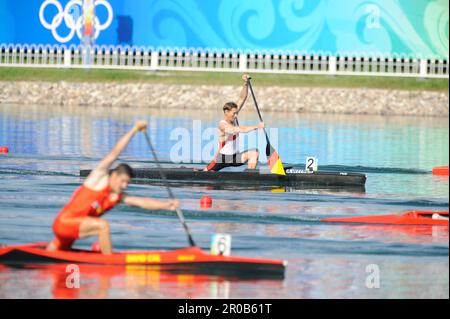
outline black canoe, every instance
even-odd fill
[[[332,172],[319,171],[313,173],[291,168],[286,170],[286,176],[271,174],[272,173],[258,170],[228,171],[213,172],[213,171],[206,172],[190,168],[181,167],[177,168],[163,168],[162,170],[169,181],[188,182],[228,183],[239,184],[285,186],[324,187],[349,187],[364,188],[366,180],[366,175],[358,173]],[[135,178],[143,180],[152,180],[157,181],[161,180],[160,173],[157,168],[134,168]],[[80,170],[80,177],[87,177],[91,170]]]

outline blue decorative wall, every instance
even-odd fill
[[[352,54],[357,55],[377,54],[448,58],[449,33],[449,0],[247,0],[97,0],[97,12],[99,25],[107,21],[108,11],[101,2],[108,2],[112,9],[112,21],[105,30],[100,30],[96,43],[110,45],[128,45],[162,47],[210,48],[239,50],[290,51],[312,53]],[[0,0],[0,43],[18,43],[51,44],[60,43],[53,34],[51,28],[62,38],[74,33],[66,44],[77,44],[81,42],[74,29],[80,15],[80,0]],[[43,6],[42,16],[49,26],[45,28],[40,18],[40,10]],[[54,18],[58,13],[57,2],[62,9],[59,17]],[[61,13],[70,5],[65,15]]]

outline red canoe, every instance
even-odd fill
[[[22,265],[39,263],[43,264],[70,263],[111,265],[126,266],[130,265],[155,266],[161,269],[178,272],[195,273],[199,273],[211,275],[230,275],[248,277],[284,277],[284,274],[287,262],[279,260],[261,259],[241,257],[213,255],[205,252],[197,247],[192,247],[167,251],[163,250],[157,251],[127,251],[114,253],[110,255],[104,255],[100,253],[85,250],[59,251],[53,252],[45,250],[46,243],[38,243],[34,244],[15,246],[0,247],[0,264]]]
[[[400,215],[385,215],[363,216],[351,217],[329,218],[325,218],[320,221],[327,222],[350,223],[386,224],[403,225],[426,225],[445,226],[449,226],[449,222],[448,218],[449,212],[447,211],[410,211]]]
[[[442,166],[438,167],[434,167],[432,170],[432,174],[434,175],[445,176],[449,176],[449,166]]]

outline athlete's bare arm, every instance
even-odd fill
[[[222,122],[221,121],[219,128],[221,131],[226,133],[227,134],[243,133],[247,133],[257,129],[261,129],[265,127],[264,123],[262,122],[256,125],[250,126],[235,126],[228,123]]]
[[[133,128],[129,132],[122,136],[108,155],[106,155],[93,171],[89,174],[84,183],[84,185],[91,189],[95,189],[102,188],[106,186],[108,181],[108,176],[109,170],[114,162],[120,155],[126,147],[130,141],[133,136],[139,131],[146,129],[147,125],[145,121],[138,121]]]
[[[242,77],[244,84],[241,92],[240,97],[237,103],[236,103],[238,107],[238,112],[239,112],[245,103],[247,99],[248,95],[248,82],[249,78],[250,78],[248,74],[244,74]]]
[[[161,201],[148,198],[130,196],[126,195],[122,199],[123,203],[130,206],[138,207],[149,210],[176,210],[179,206],[179,201],[175,200]]]

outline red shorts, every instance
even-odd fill
[[[77,221],[64,221],[64,222],[57,218],[53,225],[53,230],[55,235],[55,239],[54,244],[58,250],[70,250],[75,240],[79,238],[79,231],[81,222]]]

